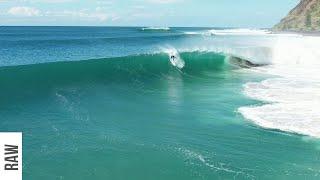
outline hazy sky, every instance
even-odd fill
[[[199,26],[222,27],[271,27],[290,11],[300,0],[0,0],[0,25],[97,25],[106,26],[110,25],[135,26]]]

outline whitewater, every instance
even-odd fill
[[[247,107],[242,107],[238,109],[244,116],[260,126],[267,128],[275,129],[307,135],[320,138],[320,80],[319,75],[320,55],[319,51],[320,43],[320,37],[302,36],[285,37],[279,36],[275,44],[272,48],[272,64],[266,67],[257,69],[258,72],[271,74],[277,76],[257,83],[248,83],[244,85],[244,93],[252,98],[266,102],[267,104],[259,106]]]

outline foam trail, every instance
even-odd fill
[[[275,129],[307,135],[320,138],[320,64],[320,54],[318,50],[320,46],[320,37],[280,37],[274,46],[273,51],[272,66],[257,68],[262,72],[279,76],[276,78],[271,78],[261,82],[255,83],[247,83],[244,87],[244,93],[254,99],[264,101],[270,103],[262,106],[244,107],[239,108],[239,112],[243,114],[246,118],[261,126],[266,128]]]

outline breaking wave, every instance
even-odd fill
[[[59,85],[97,81],[110,82],[146,81],[155,78],[164,78],[168,75],[183,77],[187,75],[200,76],[210,73],[225,71],[235,68],[252,68],[252,71],[273,76],[261,82],[249,82],[244,85],[243,92],[249,97],[264,102],[264,104],[242,107],[238,109],[245,118],[264,128],[281,130],[320,138],[320,78],[319,74],[320,64],[320,37],[314,37],[277,35],[277,42],[272,46],[250,46],[246,48],[221,47],[211,51],[177,50],[173,48],[163,49],[158,53],[134,55],[122,57],[95,59],[81,61],[48,63],[5,67],[0,67],[0,81],[2,85],[2,91],[1,98],[9,98],[11,93],[20,93],[21,86],[30,92],[37,88],[53,88]],[[257,35],[264,34],[270,36],[269,32],[264,30],[241,30],[214,30],[215,35],[242,35],[253,34]],[[171,56],[176,57],[171,60]]]

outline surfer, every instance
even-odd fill
[[[170,58],[173,60],[176,58],[173,54]]]

